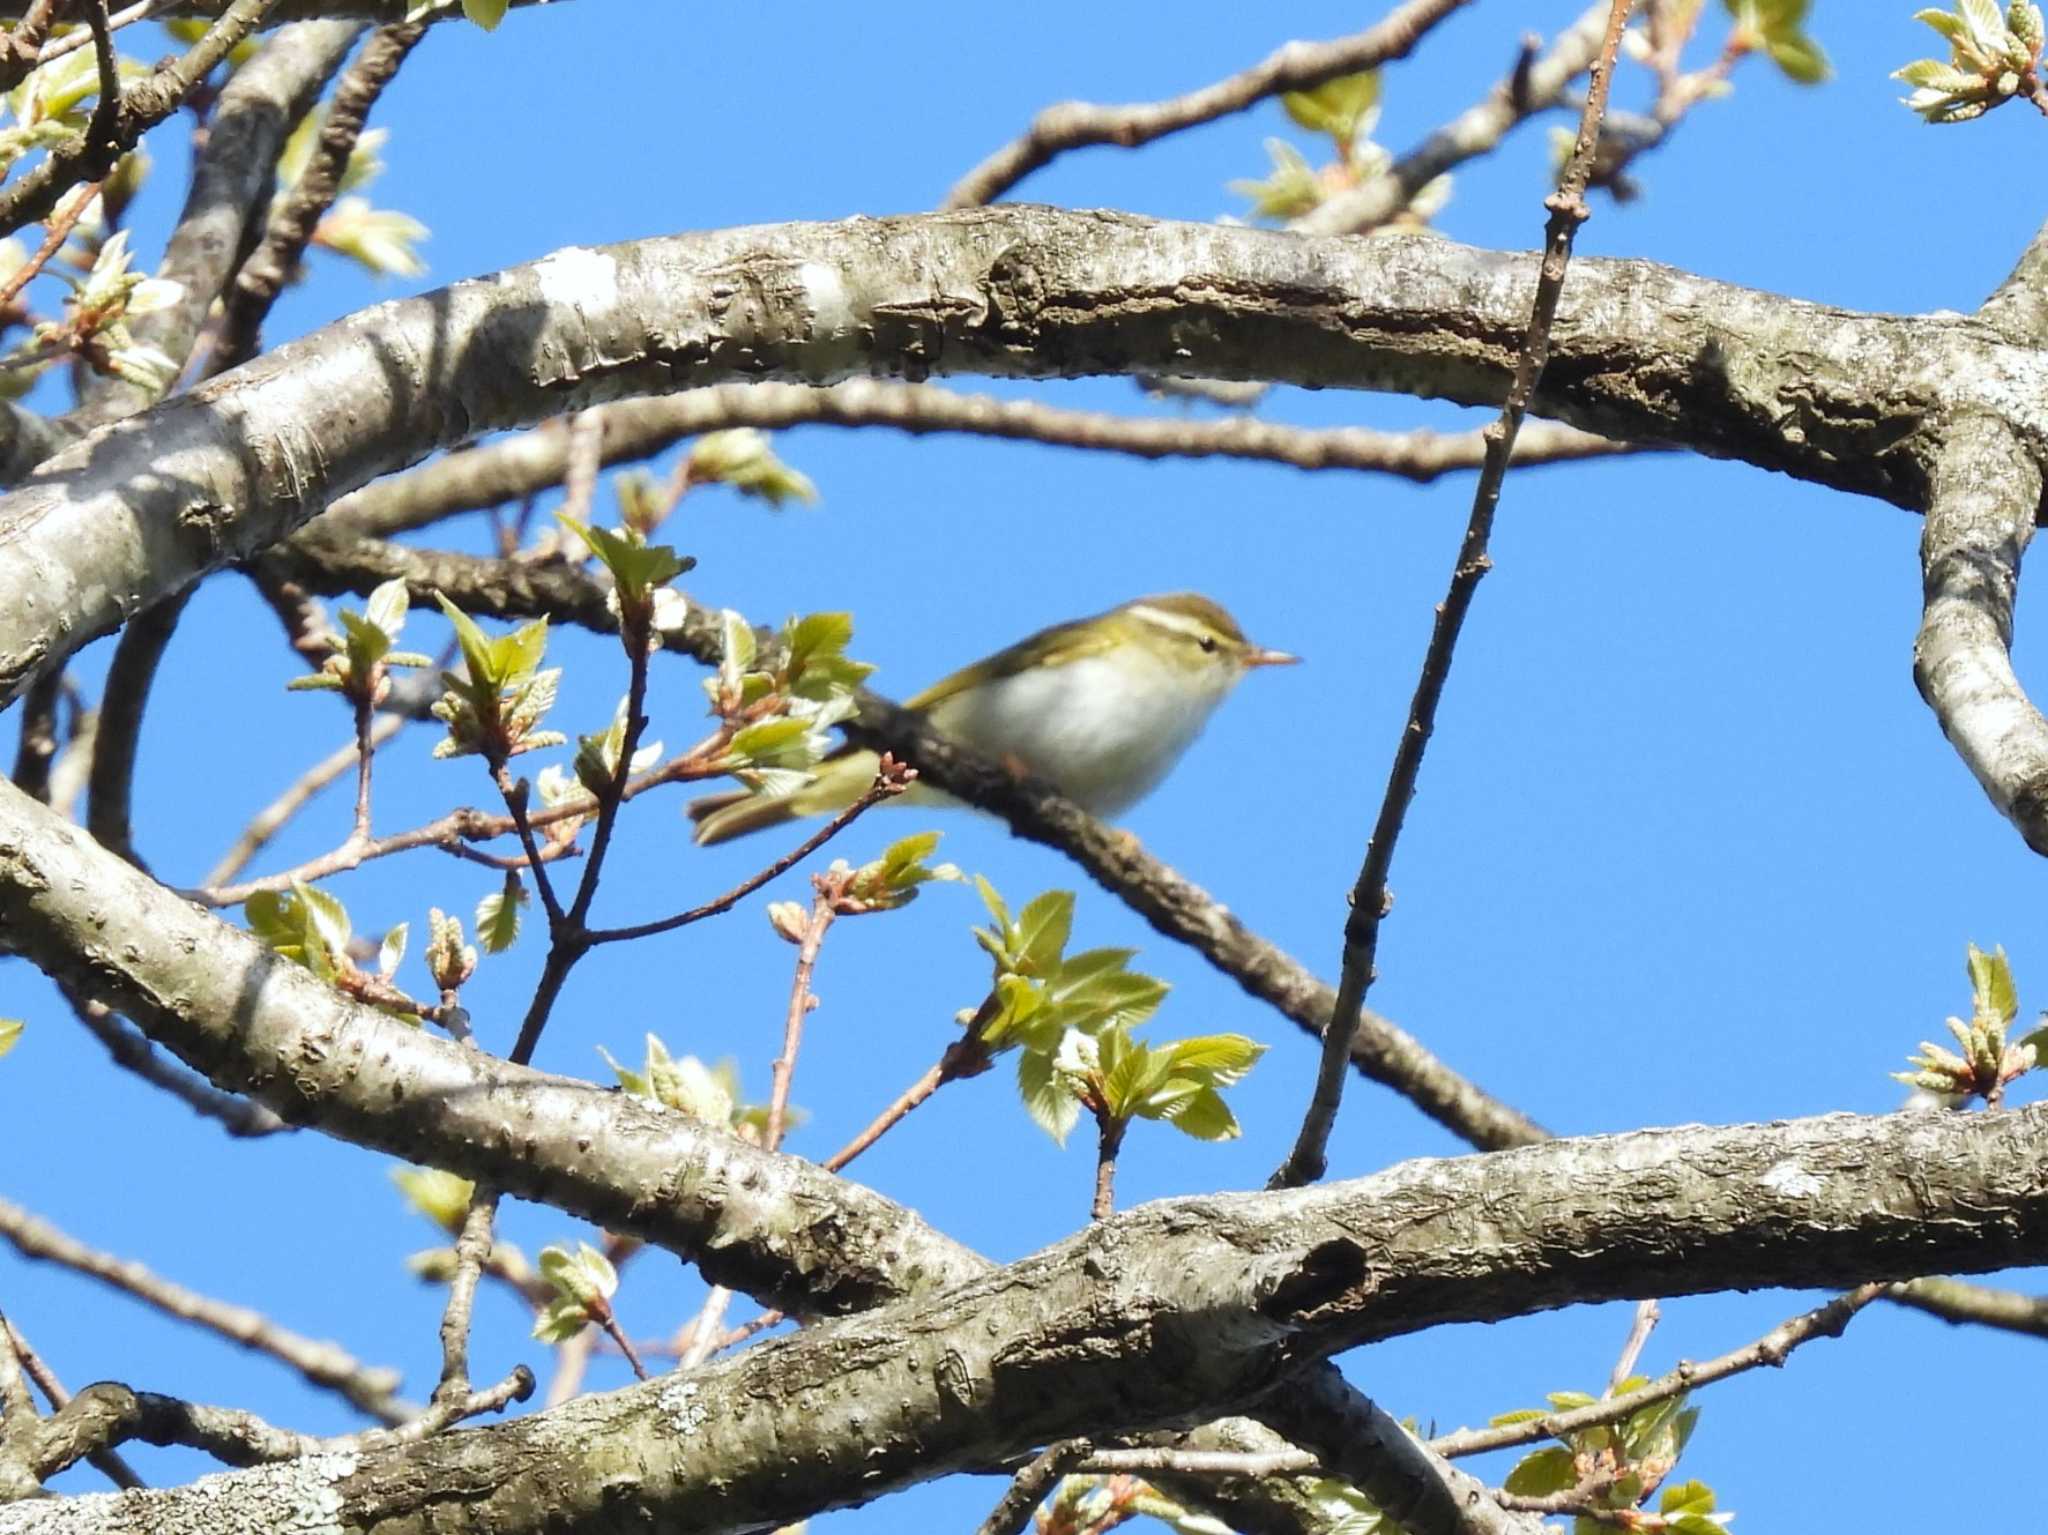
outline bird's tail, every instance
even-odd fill
[[[767,798],[742,789],[704,797],[691,802],[686,809],[695,826],[695,841],[700,845],[713,845],[794,819],[799,813],[789,798]]]
[[[854,803],[874,780],[877,763],[874,752],[848,750],[819,764],[812,782],[783,797],[764,797],[743,789],[716,794],[693,801],[686,809],[696,826],[695,839],[699,845],[713,845],[804,816],[834,813]]]

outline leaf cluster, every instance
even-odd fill
[[[1014,914],[985,877],[974,881],[991,918],[990,926],[973,930],[977,942],[991,958],[994,972],[990,996],[973,1018],[974,1036],[989,1053],[1018,1048],[1018,1088],[1031,1118],[1062,1144],[1084,1107],[1101,1119],[1121,1124],[1137,1118],[1163,1120],[1201,1140],[1227,1139],[1239,1134],[1238,1124],[1219,1091],[1239,1081],[1265,1049],[1241,1034],[1218,1034],[1151,1046],[1132,1037],[1131,1029],[1152,1017],[1169,989],[1162,980],[1129,969],[1134,949],[1100,948],[1067,955],[1076,899],[1072,891],[1047,891]]]
[[[784,798],[810,782],[813,769],[836,745],[831,728],[855,712],[857,688],[875,669],[845,655],[853,632],[851,615],[839,612],[816,613],[786,621],[777,642],[764,653],[754,630],[740,614],[727,609],[721,614],[723,652],[718,672],[704,682],[713,710],[731,732],[718,765],[759,796]]]
[[[679,1112],[693,1119],[713,1125],[758,1145],[764,1139],[769,1115],[768,1105],[743,1101],[737,1064],[729,1058],[709,1067],[692,1054],[676,1059],[659,1037],[650,1031],[645,1037],[644,1061],[638,1071],[623,1066],[601,1045],[597,1051],[617,1077],[621,1090],[650,1104]],[[788,1107],[783,1118],[787,1126],[802,1123],[802,1112]]]
[[[1957,0],[1954,15],[1937,8],[1920,9],[1914,16],[1937,32],[1950,47],[1950,59],[1916,59],[1893,74],[1915,89],[1903,103],[1932,125],[1969,121],[2017,96],[2035,93],[2041,85],[2039,69],[2044,40],[2043,12],[2029,0],[2013,0],[2002,14],[1994,0]]]
[[[620,616],[622,638],[628,645],[658,643],[659,630],[654,622],[659,595],[674,578],[695,567],[693,558],[681,556],[670,546],[647,543],[646,534],[630,521],[616,531],[596,527],[564,512],[556,512],[557,520],[581,539],[614,579],[610,602]]]
[[[340,633],[330,631],[320,638],[331,652],[318,670],[287,682],[288,690],[335,690],[354,700],[378,702],[387,690],[386,668],[395,667],[421,668],[433,664],[429,656],[394,649],[409,612],[409,597],[402,579],[385,582],[373,590],[361,615],[348,608],[339,609]]]
[[[1812,0],[1723,0],[1735,23],[1728,47],[1731,52],[1762,51],[1789,78],[1800,84],[1817,84],[1827,79],[1832,70],[1823,48],[1805,31]]]
[[[1516,1464],[1502,1484],[1508,1492],[1536,1498],[1585,1488],[1588,1508],[1629,1513],[1622,1526],[1639,1531],[1668,1531],[1675,1535],[1721,1535],[1732,1514],[1714,1512],[1714,1495],[1708,1485],[1694,1480],[1666,1488],[1655,1512],[1640,1506],[1665,1483],[1697,1426],[1699,1411],[1681,1394],[1643,1406],[1618,1423],[1594,1425],[1562,1436],[1562,1443],[1537,1449]],[[1580,1391],[1548,1393],[1549,1409],[1525,1409],[1493,1418],[1495,1427],[1527,1422],[1594,1405],[1598,1399]],[[1613,1524],[1584,1513],[1574,1520],[1574,1535],[1598,1535]],[[1639,1375],[1619,1383],[1614,1394],[1623,1395],[1648,1383]]]
[[[744,494],[768,501],[777,510],[792,499],[813,505],[819,498],[814,482],[774,454],[768,435],[754,428],[737,428],[705,434],[696,441],[685,464],[690,483],[723,483]]]
[[[1953,1015],[1944,1022],[1959,1046],[1959,1053],[1927,1040],[1921,1043],[1919,1053],[1909,1058],[1910,1071],[1892,1073],[1894,1078],[1946,1105],[1957,1108],[1978,1097],[1995,1103],[2008,1083],[2035,1067],[2048,1047],[2048,1023],[2018,1041],[2009,1041],[2010,1026],[2018,1011],[2018,999],[2010,965],[2001,945],[1988,955],[1972,944],[1967,947],[1966,966],[1972,989],[1972,1017],[1967,1023]]]
[[[556,1244],[543,1248],[537,1259],[541,1280],[553,1291],[553,1298],[540,1310],[532,1335],[538,1340],[555,1343],[567,1342],[593,1321],[602,1324],[611,1318],[610,1299],[619,1286],[616,1269],[603,1253],[581,1241],[575,1254]]]
[[[561,732],[536,728],[556,698],[561,668],[539,669],[547,641],[547,620],[539,618],[495,639],[486,635],[470,617],[437,592],[436,599],[453,626],[465,666],[464,673],[443,672],[445,691],[430,711],[447,725],[448,735],[433,748],[439,759],[477,753],[494,767],[527,751],[565,744],[566,738]]]
[[[295,879],[288,892],[260,892],[248,898],[243,909],[253,935],[274,952],[330,983],[358,993],[368,989],[362,983],[374,980],[380,988],[388,988],[407,948],[409,925],[401,922],[386,932],[379,945],[375,975],[362,970],[351,957],[352,923],[344,904],[332,894]],[[387,1008],[396,1015],[417,1022],[415,1012]]]

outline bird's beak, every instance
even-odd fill
[[[1245,656],[1244,665],[1248,668],[1297,664],[1301,661],[1300,657],[1289,653],[1266,649],[1253,649]]]

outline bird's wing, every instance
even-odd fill
[[[1117,643],[1117,636],[1103,627],[1097,619],[1082,619],[1051,626],[1022,640],[988,658],[964,668],[935,683],[907,701],[906,708],[927,712],[938,704],[984,682],[1016,674],[1035,666],[1058,666],[1106,651]]]

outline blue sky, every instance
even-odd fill
[[[1967,1001],[1964,943],[2006,945],[2030,1010],[2048,973],[2038,863],[1983,799],[1912,688],[1918,519],[1740,466],[1663,455],[1515,476],[1399,855],[1373,1003],[1486,1086],[1561,1133],[1893,1108],[1891,1070]],[[899,696],[1041,625],[1156,590],[1200,589],[1308,665],[1252,676],[1129,830],[1291,953],[1334,980],[1344,905],[1471,493],[1467,476],[1433,486],[1243,464],[1145,464],[1020,445],[808,429],[778,438],[824,501],[781,513],[705,491],[671,525],[697,598],[767,621],[818,608],[849,608],[877,686]],[[559,246],[731,225],[919,210],[1054,99],[1149,100],[1239,70],[1288,37],[1335,37],[1377,14],[1339,5],[806,8],[800,29],[758,9],[578,1],[513,15],[495,36],[438,28],[377,110],[391,168],[371,195],[431,224],[428,280],[377,285],[324,256],[276,312],[273,342],[389,295],[529,260]],[[1971,309],[2003,275],[2038,220],[2039,119],[2016,107],[1958,129],[1923,128],[1886,72],[1931,51],[1935,35],[1893,4],[1815,8],[1837,77],[1807,91],[1753,61],[1641,168],[1642,200],[1597,206],[1579,254],[1645,258],[1850,309]],[[0,1110],[14,1146],[0,1189],[83,1238],[405,1371],[416,1394],[432,1384],[439,1301],[400,1266],[433,1233],[400,1205],[381,1160],[308,1134],[240,1146],[109,1066],[48,988],[18,963],[0,970],[0,1008],[31,1025],[0,1071]],[[1684,1470],[1712,1482],[1742,1529],[1892,1527],[1954,1511],[1954,1479],[1902,1474],[1980,1424],[1988,1451],[2016,1454],[2040,1346],[1877,1309],[1787,1369],[1713,1388]],[[223,578],[205,589],[179,630],[143,742],[137,840],[161,876],[196,881],[254,808],[347,734],[331,700],[282,693],[295,664],[245,587]],[[1259,1183],[1289,1142],[1313,1066],[1307,1039],[1039,849],[981,818],[895,810],[855,828],[838,849],[855,858],[924,823],[945,829],[944,854],[1016,898],[1078,883],[1084,941],[1132,944],[1174,986],[1158,1034],[1244,1030],[1274,1047],[1237,1096],[1246,1138],[1214,1149],[1141,1126],[1123,1155],[1120,1202]],[[812,1114],[790,1149],[824,1156],[925,1067],[987,983],[968,891],[937,887],[902,914],[841,924],[827,943],[794,1096]],[[590,958],[573,977],[538,1064],[600,1075],[599,1044],[628,1059],[651,1028],[679,1053],[735,1057],[760,1096],[778,1039],[790,955],[752,901],[725,921]],[[1091,1159],[1030,1127],[1000,1072],[950,1088],[860,1163],[859,1176],[993,1258],[1021,1256],[1085,1219]],[[334,1433],[354,1420],[283,1373],[60,1272],[0,1253],[0,1299],[71,1385],[111,1376]],[[1628,1316],[1609,1306],[1398,1340],[1347,1359],[1352,1379],[1398,1414],[1449,1427],[1605,1379]],[[1263,174],[1268,134],[1316,148],[1271,105],[1134,152],[1088,150],[1031,177],[1018,196],[1198,220],[1240,210],[1225,181]],[[1380,140],[1399,152],[1491,87],[1524,31],[1555,32],[1576,5],[1473,5],[1387,76]],[[602,920],[637,921],[704,899],[752,871],[757,845],[692,850],[674,798],[636,804],[599,901]],[[1459,176],[1439,229],[1472,244],[1525,250],[1539,240],[1548,145],[1540,123]],[[490,876],[418,853],[336,883],[363,929],[475,904]],[[1672,1302],[1644,1358],[1652,1371],[1743,1343],[1813,1298],[1781,1292]],[[1354,1081],[1330,1157],[1336,1177],[1461,1149],[1403,1102]],[[381,831],[486,798],[475,762],[433,763],[417,730],[379,759]],[[1305,425],[1479,425],[1480,416],[1393,397],[1277,390],[1264,413]],[[999,1488],[963,1479],[817,1522],[829,1532],[972,1525]],[[564,729],[595,729],[624,686],[614,645],[562,634]],[[659,1253],[629,1269],[619,1311],[643,1335],[667,1331],[696,1304],[697,1281]],[[507,1049],[540,956],[531,936],[465,996],[486,1044]],[[493,1295],[479,1313],[477,1372],[547,1361],[513,1306]],[[677,746],[702,729],[697,672],[677,661],[656,667],[653,732]],[[300,820],[262,867],[310,857],[346,833],[347,804],[331,795]],[[2037,1506],[2023,1477],[1990,1475],[1966,1492],[1984,1527],[2019,1527]],[[152,260],[181,190],[182,151],[163,146],[136,244]],[[1153,409],[1121,380],[1002,392],[1130,413]],[[583,1233],[549,1211],[514,1208],[506,1228],[529,1249]],[[184,1479],[192,1457],[137,1450],[146,1473]],[[2041,674],[2022,614],[2021,676]],[[104,644],[77,665],[96,688]]]

